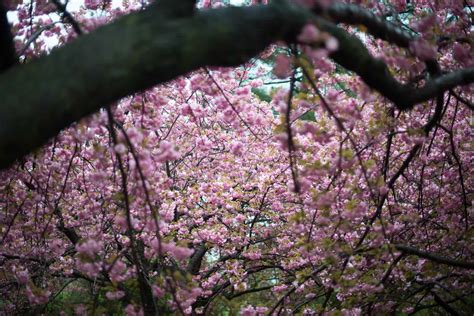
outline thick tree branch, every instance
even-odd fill
[[[58,218],[58,224],[57,226],[58,230],[62,232],[74,246],[75,245],[77,244],[81,238],[81,236],[77,234],[77,233],[74,228],[68,227],[66,227],[64,223],[64,219],[61,212],[59,208],[57,208],[53,211]]]
[[[474,269],[474,262],[466,261],[460,261],[444,257],[437,254],[432,253],[420,250],[406,245],[398,244],[394,245],[397,250],[406,254],[413,255],[438,263],[445,264],[451,266],[468,269]]]
[[[2,1],[0,1],[0,73],[4,72],[4,71],[18,63],[13,40],[13,37],[7,17],[7,10]]]
[[[339,40],[339,49],[330,56],[338,63],[361,76],[368,85],[395,103],[398,108],[404,110],[410,109],[417,103],[428,100],[445,90],[474,81],[474,69],[470,68],[441,76],[427,82],[423,88],[416,88],[399,83],[389,72],[387,66],[380,60],[373,58],[360,40],[325,19],[317,17],[305,9],[282,1],[275,1],[273,5],[236,8],[222,8],[175,16],[165,16],[154,6],[140,12],[131,14],[78,39],[73,42],[21,67],[16,67],[0,75],[0,93],[2,100],[0,107],[0,169],[6,168],[18,158],[22,157],[41,145],[64,128],[104,106],[132,93],[143,90],[204,66],[236,66],[246,61],[277,40],[294,41],[305,22],[312,20],[324,31],[328,32]]]
[[[208,248],[205,243],[202,243],[195,248],[195,250],[188,263],[187,271],[193,275],[198,275],[201,267],[202,261],[205,255],[208,250]]]
[[[277,40],[293,37],[298,33],[306,19],[304,11],[295,9],[291,10],[276,5],[247,8],[227,8],[200,12],[189,18],[166,19],[153,7],[137,13],[131,14],[78,39],[70,44],[56,50],[49,55],[7,72],[0,76],[0,93],[2,100],[0,107],[0,168],[8,167],[13,161],[43,144],[63,128],[106,105],[132,93],[172,79],[202,66],[236,66],[246,61]]]

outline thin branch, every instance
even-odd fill
[[[210,72],[209,69],[205,68],[205,70],[208,75],[213,82],[217,87],[228,104],[236,114],[240,120],[247,128],[256,139],[262,141],[243,118],[240,113],[235,107],[233,103],[231,102],[230,101],[224,91],[214,78]]]
[[[290,164],[291,173],[294,186],[294,192],[298,194],[300,193],[300,186],[298,178],[298,167],[296,161],[295,153],[296,149],[293,137],[293,133],[291,125],[291,109],[294,92],[295,86],[296,67],[293,71],[290,81],[290,88],[285,116],[285,127],[287,136],[289,160]]]
[[[18,55],[20,56],[24,55],[24,54],[31,44],[37,40],[38,38],[43,32],[53,28],[55,24],[59,23],[58,21],[41,27],[34,33],[33,33],[23,46]]]
[[[83,33],[81,26],[79,24],[72,15],[66,8],[67,4],[63,4],[58,0],[51,0],[52,2],[61,13],[64,20],[65,20],[69,23],[70,23],[73,29],[77,35],[82,35]]]
[[[436,303],[440,306],[448,313],[451,315],[456,316],[460,314],[455,310],[446,302],[438,295],[432,290],[430,290],[430,292],[434,298]]]
[[[130,246],[134,263],[136,267],[138,279],[139,291],[142,305],[146,314],[155,315],[157,310],[149,282],[148,283],[146,272],[143,266],[142,259],[139,253],[135,232],[133,227],[130,209],[130,200],[127,187],[127,176],[122,159],[119,153],[115,151],[115,147],[118,143],[117,137],[114,126],[114,120],[113,115],[109,106],[107,106],[106,110],[108,118],[109,131],[111,136],[113,145],[121,177],[121,182],[123,197],[125,205],[126,220],[127,226],[127,234],[130,240]]]
[[[357,5],[337,2],[326,8],[317,4],[313,11],[318,14],[327,14],[334,23],[344,23],[354,25],[364,25],[367,29],[368,33],[375,37],[395,44],[401,47],[407,48],[410,42],[415,39],[415,35],[407,32],[401,28],[381,17],[377,16],[370,11]]]

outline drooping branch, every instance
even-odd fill
[[[394,103],[399,110],[410,110],[417,104],[431,99],[435,97],[440,93],[461,85],[466,85],[474,82],[474,67],[467,68],[438,76],[427,81],[423,87],[419,88],[414,87],[408,84],[402,84],[391,74],[387,66],[383,61],[372,56],[361,40],[329,22],[318,17],[315,21],[319,28],[329,33],[338,39],[339,43],[339,49],[330,55],[333,60],[347,69],[352,71],[359,75],[366,84]]]
[[[440,255],[420,250],[406,245],[396,244],[395,247],[397,250],[409,255],[414,255],[434,262],[456,267],[468,269],[474,269],[474,262],[466,261],[461,261],[449,258],[444,257]]]
[[[43,144],[62,129],[106,105],[132,93],[143,90],[204,66],[235,66],[247,61],[277,40],[294,41],[305,23],[310,20],[317,23],[320,28],[339,39],[339,49],[330,56],[337,63],[361,76],[368,85],[379,92],[402,110],[410,109],[416,104],[433,98],[440,92],[474,81],[474,68],[465,69],[438,77],[428,82],[421,89],[402,84],[393,77],[384,63],[371,55],[361,41],[329,21],[317,16],[305,9],[280,0],[270,5],[237,8],[233,7],[167,16],[162,13],[163,8],[152,6],[143,11],[131,14],[78,39],[46,56],[6,72],[0,76],[0,93],[2,100],[0,107],[0,169],[6,168],[18,158],[22,157]]]

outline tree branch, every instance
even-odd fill
[[[195,250],[193,254],[189,260],[187,270],[190,274],[194,275],[198,275],[201,267],[202,261],[205,255],[208,250],[208,248],[204,242],[203,242],[195,248]]]
[[[66,5],[61,3],[60,0],[51,0],[61,14],[63,19],[67,22],[70,23],[73,29],[77,35],[81,35],[84,33],[83,32],[79,24],[72,15],[66,8],[67,4]]]
[[[466,261],[460,261],[444,257],[437,254],[432,253],[423,251],[406,245],[398,244],[394,245],[397,250],[406,254],[413,255],[438,263],[444,264],[456,267],[468,269],[474,269],[474,262]]]
[[[0,76],[0,94],[3,100],[0,106],[0,169],[8,167],[13,161],[45,143],[50,138],[72,123],[96,111],[103,106],[135,92],[172,79],[202,66],[236,66],[246,61],[277,40],[296,36],[304,23],[306,15],[301,9],[288,10],[279,5],[242,8],[227,8],[204,11],[187,18],[165,19],[159,11],[152,8],[131,14],[80,38],[48,55],[17,68],[7,74]]]
[[[466,68],[439,76],[437,76],[427,81],[423,87],[419,88],[414,87],[408,84],[403,84],[391,75],[387,66],[383,61],[372,56],[360,39],[355,36],[351,35],[344,30],[325,20],[320,18],[316,18],[315,22],[320,29],[329,33],[335,37],[339,42],[339,49],[330,55],[331,58],[345,68],[354,72],[360,76],[366,84],[394,103],[399,110],[410,110],[417,104],[431,99],[437,96],[438,94],[460,85],[466,85],[474,82],[474,67]]]
[[[398,45],[399,47],[408,48],[411,41],[416,39],[415,34],[411,34],[394,24],[374,14],[370,11],[353,4],[339,3],[334,3],[327,8],[317,5],[314,9],[315,14],[322,14],[328,16],[334,23],[344,23],[352,25],[363,25],[367,28],[367,32],[375,37],[389,42]]]
[[[306,21],[314,21],[322,30],[330,33],[339,40],[339,49],[330,56],[335,62],[359,75],[371,87],[393,102],[401,110],[411,109],[415,104],[433,98],[440,92],[474,81],[474,68],[465,69],[432,79],[419,89],[399,83],[389,72],[386,64],[370,55],[361,41],[334,24],[314,15],[306,9],[281,0],[267,6],[233,7],[207,10],[188,15],[165,16],[152,5],[147,9],[124,17],[53,51],[49,56],[45,56],[0,75],[0,93],[2,100],[0,107],[0,170],[10,166],[14,161],[42,145],[64,128],[108,104],[128,95],[148,88],[204,66],[236,66],[246,61],[279,39],[293,43]]]
[[[0,73],[1,73],[18,63],[18,59],[15,50],[13,38],[10,27],[7,17],[7,10],[2,1],[0,1]]]
[[[433,296],[435,300],[435,302],[445,310],[448,314],[456,316],[457,315],[459,315],[459,313],[454,309],[438,295],[432,290],[430,290],[430,292]]]

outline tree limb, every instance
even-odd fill
[[[384,63],[372,56],[360,40],[328,21],[311,13],[306,9],[281,0],[267,6],[233,7],[208,10],[189,15],[165,16],[153,6],[147,9],[124,17],[89,34],[82,36],[70,44],[55,50],[49,55],[12,69],[0,75],[0,93],[2,100],[0,107],[0,170],[9,167],[14,161],[42,145],[64,128],[106,105],[130,94],[173,79],[180,75],[204,66],[235,66],[247,61],[277,40],[294,42],[303,25],[310,20],[339,40],[339,49],[329,56],[336,62],[359,75],[371,87],[393,102],[401,110],[411,109],[415,104],[431,99],[440,92],[474,81],[474,67],[437,77],[429,81],[421,89],[402,84],[393,77]]]
[[[319,28],[333,35],[339,42],[339,49],[330,55],[333,60],[347,69],[352,71],[359,75],[366,84],[394,103],[399,110],[410,110],[417,104],[431,99],[437,96],[438,94],[460,85],[466,85],[474,82],[474,67],[466,68],[435,77],[427,81],[423,87],[419,88],[414,87],[408,84],[402,84],[395,78],[391,74],[387,66],[383,61],[372,56],[361,40],[329,22],[318,17],[315,21]]]
[[[468,269],[474,269],[474,262],[466,261],[460,261],[444,257],[437,254],[432,253],[423,251],[406,245],[398,244],[394,245],[397,250],[406,254],[413,255],[438,263],[444,264],[456,267]]]
[[[0,93],[2,100],[0,107],[0,169],[8,167],[14,160],[25,155],[43,144],[62,129],[104,106],[130,94],[169,80],[205,65],[214,66],[236,66],[246,61],[277,40],[293,37],[298,33],[305,21],[305,13],[301,10],[289,10],[277,5],[255,7],[217,9],[200,12],[189,18],[167,19],[151,7],[146,10],[128,15],[87,35],[82,36],[68,45],[55,50],[50,54],[0,75]]]
[[[5,6],[1,0],[0,2],[0,73],[1,73],[18,63],[18,59],[16,55],[13,38],[10,27],[7,17],[7,10]]]
[[[314,9],[315,14],[322,14],[328,16],[334,23],[344,23],[352,25],[363,25],[367,28],[367,32],[375,37],[389,42],[395,44],[400,47],[407,48],[409,47],[410,42],[416,38],[414,34],[411,34],[394,24],[374,14],[370,11],[353,4],[339,3],[334,3],[327,8],[317,5]]]
[[[194,275],[198,275],[201,267],[202,261],[205,255],[208,250],[208,248],[204,242],[203,242],[196,247],[194,252],[190,259],[189,260],[187,270],[190,274]]]

